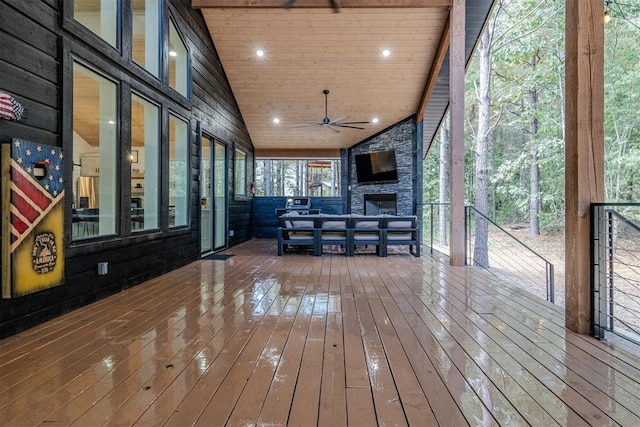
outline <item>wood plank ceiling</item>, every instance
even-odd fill
[[[294,153],[300,156],[319,150],[337,151],[353,145],[418,112],[429,73],[438,54],[445,55],[438,48],[447,23],[450,0],[342,1],[339,13],[333,13],[328,1],[299,1],[289,10],[283,10],[284,0],[255,1],[192,0],[192,6],[201,9],[249,131],[258,156],[279,153]],[[321,123],[325,115],[324,89],[328,91],[328,116],[330,120],[365,121],[362,129],[340,128],[334,129],[310,123]],[[255,54],[258,50],[265,52],[261,58]],[[387,57],[382,54],[385,48],[391,52]],[[281,122],[273,123],[275,117]]]

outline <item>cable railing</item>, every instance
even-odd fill
[[[472,206],[466,206],[465,224],[467,247],[466,254],[467,264],[483,268],[498,277],[550,302],[555,303],[554,274],[554,266],[546,259]]]
[[[592,204],[593,280],[593,332],[596,337],[604,340],[606,331],[613,333],[640,344],[640,204],[631,203],[607,204]]]
[[[551,302],[555,302],[554,275],[554,265],[547,260],[516,237],[479,212],[474,207],[466,206],[465,224],[466,254],[466,263],[485,269],[501,279],[520,287]],[[423,211],[423,244],[428,247],[431,253],[435,251],[449,255],[449,234],[450,212],[448,203],[425,203]],[[477,234],[475,225],[479,222],[480,227],[486,227],[487,244],[480,246],[487,247],[486,251],[475,251]]]
[[[449,203],[428,203],[424,205],[422,229],[423,230],[422,241],[429,249],[432,254],[434,250],[444,254],[449,255]]]

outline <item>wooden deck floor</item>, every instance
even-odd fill
[[[596,340],[566,331],[561,310],[506,284],[497,284],[491,276],[472,268],[453,268],[427,255],[417,259],[406,252],[383,258],[372,255],[343,256],[326,254],[321,257],[293,254],[277,257],[275,241],[255,240],[227,251],[236,255],[224,261],[203,260],[9,338],[0,341],[0,425],[133,425],[152,426],[287,425],[365,426],[384,425],[443,426],[474,425],[628,425],[640,425],[640,363],[637,348]]]

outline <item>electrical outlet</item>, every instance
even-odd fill
[[[108,262],[99,262],[98,265],[98,275],[104,275],[108,274]]]

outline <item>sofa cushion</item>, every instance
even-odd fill
[[[357,221],[354,228],[359,229],[375,229],[379,228],[380,224],[379,221],[375,220],[364,220],[362,221]]]
[[[313,237],[313,232],[311,231],[293,231],[288,233],[288,239],[293,240],[308,239]]]
[[[414,228],[413,226],[413,222],[410,220],[389,220],[387,224],[387,228],[391,229],[392,228],[407,229]]]
[[[363,240],[374,241],[378,241],[379,239],[379,234],[377,233],[365,232],[356,232],[353,237],[354,241]]]
[[[346,221],[342,220],[327,220],[322,223],[322,228],[325,229],[345,229],[346,227]]]
[[[389,232],[387,235],[387,241],[413,240],[412,239],[412,233],[408,232]]]

